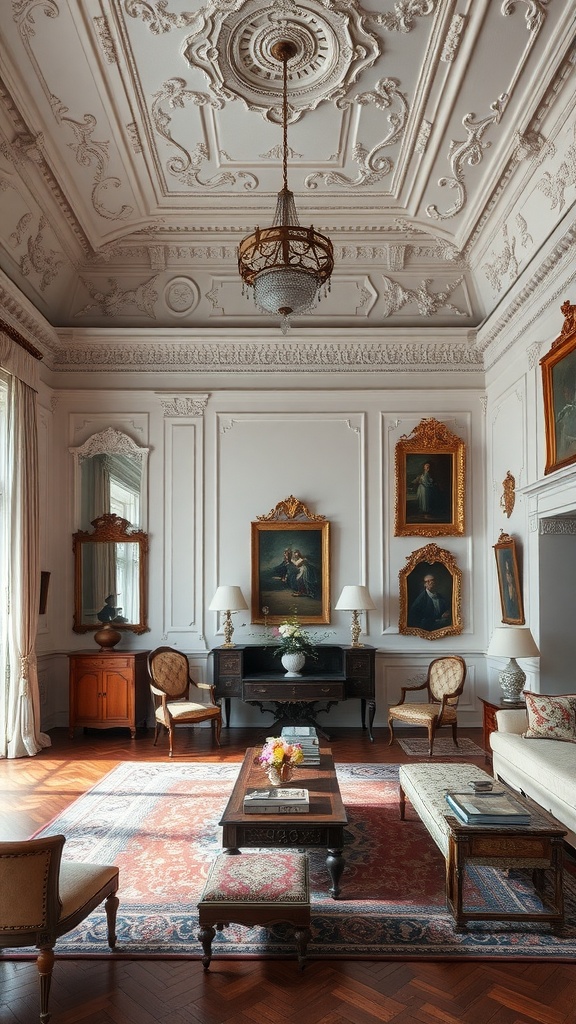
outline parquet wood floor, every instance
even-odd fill
[[[199,961],[160,960],[119,961],[57,959],[51,993],[52,1024],[297,1024],[491,1024],[576,1024],[576,964],[518,963],[385,962],[353,961],[308,964],[302,973],[293,961],[215,961],[206,976]],[[141,734],[132,742],[124,731],[87,732],[70,741],[66,729],[51,732],[52,746],[34,758],[0,762],[0,838],[5,839],[27,838],[122,760],[166,760],[166,746],[153,747],[151,735]],[[37,971],[34,962],[2,960],[0,956],[0,1024],[34,1024],[39,1020]],[[257,744],[263,736],[258,730],[223,730],[221,750],[211,748],[209,730],[178,734],[178,756],[188,759],[240,761],[247,746]],[[388,748],[387,731],[377,729],[374,744],[358,729],[334,730],[332,746],[337,761],[402,763],[409,760],[397,743]],[[480,729],[462,732],[481,746]]]

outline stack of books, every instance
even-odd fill
[[[459,820],[466,824],[489,825],[526,825],[530,823],[531,817],[529,812],[506,792],[502,790],[483,793],[477,792],[471,794],[459,792],[447,792],[445,796],[448,805]]]
[[[297,743],[301,745],[304,755],[304,759],[300,766],[320,766],[320,753],[318,736],[314,727],[308,726],[284,726],[281,732],[282,738],[286,739],[289,743]]]
[[[267,813],[278,814],[292,814],[307,813],[309,809],[309,794],[307,789],[285,788],[262,789],[249,790],[244,797],[243,806],[243,811],[248,814],[252,813],[257,814]]]

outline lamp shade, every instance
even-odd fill
[[[335,606],[336,610],[372,610],[376,607],[370,595],[366,586],[354,585],[343,586],[341,594]]]
[[[525,626],[502,626],[495,628],[487,652],[488,656],[499,656],[511,658],[539,657],[540,653],[529,628]]]
[[[240,587],[236,586],[223,585],[218,587],[216,592],[209,606],[209,610],[218,611],[233,611],[246,610],[248,606]]]

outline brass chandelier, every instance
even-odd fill
[[[257,229],[240,242],[238,253],[238,267],[244,286],[253,287],[255,303],[262,311],[280,316],[283,334],[287,333],[291,317],[309,312],[319,300],[322,285],[327,291],[334,263],[332,242],[328,237],[314,230],[314,226],[300,227],[293,194],[288,187],[287,167],[288,75],[288,61],[294,57],[298,49],[291,40],[279,40],[271,48],[271,53],[283,65],[283,95],[282,118],[283,140],[283,188],[279,191],[272,227]]]

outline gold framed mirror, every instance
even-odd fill
[[[81,633],[98,630],[107,622],[116,628],[140,634],[149,631],[147,619],[147,567],[148,537],[146,533],[132,528],[127,520],[114,514],[105,514],[92,521],[93,531],[78,531],[73,536],[75,582],[74,587],[74,632]]]

